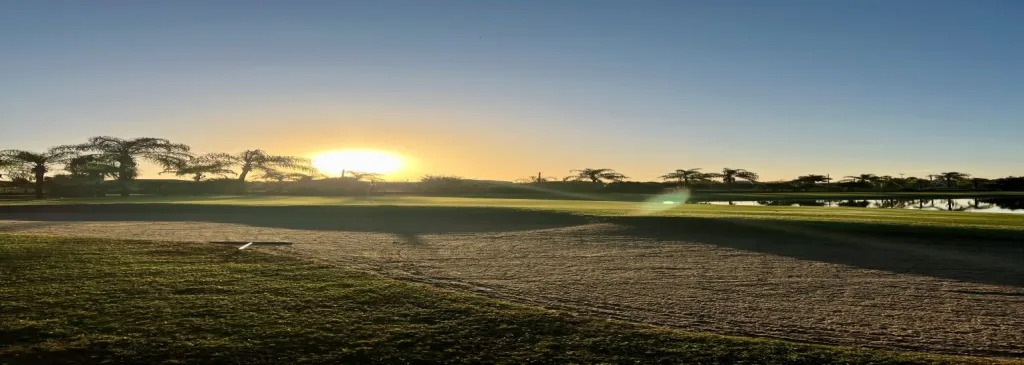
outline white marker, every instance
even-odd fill
[[[248,247],[254,243],[255,242],[250,242],[246,244],[240,247],[239,246],[239,250],[242,250]]]

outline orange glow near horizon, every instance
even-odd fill
[[[385,175],[393,174],[400,171],[406,165],[404,157],[394,153],[386,151],[363,149],[345,150],[331,151],[318,154],[312,159],[313,165],[322,173],[329,176],[339,176],[344,172],[374,173]]]

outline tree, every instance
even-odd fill
[[[602,183],[606,180],[617,182],[626,179],[627,177],[611,169],[605,168],[592,169],[586,168],[588,169],[570,170],[570,173],[574,173],[577,175],[572,175],[565,178],[564,181],[586,181],[588,180],[594,183]]]
[[[93,155],[83,155],[70,159],[64,169],[73,176],[85,176],[102,180],[107,177],[116,178],[118,167],[108,161],[101,160]]]
[[[993,181],[992,180],[984,178],[980,178],[974,177],[976,178],[971,178],[967,181],[969,181],[971,185],[973,190],[978,190],[985,185],[990,183]]]
[[[739,179],[746,180],[752,183],[757,181],[759,177],[756,173],[748,171],[744,169],[740,169],[724,168],[721,174],[714,174],[713,177],[721,178],[724,183],[731,189],[733,184]]]
[[[959,172],[943,172],[934,176],[945,183],[948,188],[956,187],[961,182],[970,177],[972,175],[968,174]]]
[[[236,174],[230,168],[231,162],[225,159],[221,158],[216,154],[209,154],[197,157],[194,157],[173,166],[160,173],[173,173],[177,176],[191,176],[194,181],[198,182],[210,175],[218,175],[223,178],[228,174]]]
[[[70,174],[71,182],[81,184],[89,189],[89,194],[93,196],[103,196],[104,193],[100,186],[106,178],[117,178],[118,167],[108,161],[104,161],[92,155],[83,155],[70,159],[64,169]]]
[[[40,199],[44,197],[44,188],[45,176],[52,165],[64,162],[77,154],[71,149],[60,147],[54,147],[43,153],[39,153],[21,150],[8,150],[0,151],[0,160],[5,161],[4,164],[16,169],[24,171],[30,171],[34,177],[34,191],[36,199]]]
[[[146,160],[156,163],[166,170],[186,163],[192,156],[187,145],[174,143],[166,139],[147,137],[127,139],[105,136],[91,137],[87,143],[71,147],[75,150],[83,152],[90,152],[97,160],[109,162],[117,168],[116,179],[121,187],[121,196],[128,196],[130,192],[128,184],[138,176],[138,159]]]
[[[244,183],[250,172],[258,172],[264,175],[270,175],[282,173],[286,170],[296,170],[302,172],[313,172],[314,170],[309,159],[290,156],[275,155],[271,155],[260,149],[254,149],[235,154],[210,154],[215,158],[225,161],[228,167],[235,166],[239,167],[238,181]]]
[[[314,176],[300,173],[286,173],[275,170],[265,172],[259,176],[261,180],[273,181],[276,183],[275,190],[279,193],[284,191],[285,181],[308,181],[313,179]]]
[[[881,179],[874,174],[866,173],[868,174],[862,174],[855,176],[846,176],[844,177],[858,183],[870,185],[877,182]]]
[[[826,183],[832,180],[828,177],[824,175],[809,174],[811,175],[799,176],[793,181],[805,184],[811,184]]]
[[[801,189],[807,190],[816,186],[820,183],[829,183],[832,179],[825,175],[808,174],[810,175],[799,176],[791,182]]]
[[[670,173],[659,177],[665,180],[678,180],[679,184],[685,186],[689,186],[692,182],[699,181],[704,181],[708,180],[707,174],[700,172],[701,168],[694,168],[690,169],[678,169]]]
[[[379,173],[371,173],[351,171],[349,173],[354,180],[357,181],[367,180],[373,182],[380,182],[384,180]]]

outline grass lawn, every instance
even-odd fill
[[[886,209],[827,207],[749,206],[730,206],[691,204],[670,204],[683,198],[672,196],[662,196],[647,202],[529,199],[404,196],[361,197],[307,197],[249,195],[245,196],[201,196],[197,197],[177,196],[173,197],[145,196],[74,199],[55,199],[35,201],[0,201],[0,213],[7,206],[23,205],[132,204],[144,203],[255,206],[395,206],[501,208],[551,211],[596,216],[608,216],[613,217],[632,216],[677,217],[775,220],[885,225],[898,226],[915,226],[1001,230],[1013,232],[1024,231],[1024,214],[1007,214]]]
[[[435,289],[317,263],[220,245],[157,243],[9,235],[0,236],[0,364],[73,363],[395,363],[424,362],[475,363],[598,363],[693,363],[716,364],[751,363],[818,364],[826,363],[865,364],[988,362],[992,360],[932,356],[685,333],[581,317]]]

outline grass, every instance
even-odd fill
[[[0,201],[0,213],[4,205],[105,204],[121,203],[126,204],[145,203],[256,206],[409,206],[432,207],[495,207],[562,212],[594,216],[641,216],[776,220],[811,222],[863,223],[881,225],[1003,230],[1014,232],[1024,231],[1024,215],[891,209],[875,209],[832,207],[744,206],[728,206],[693,204],[664,204],[665,201],[675,201],[683,198],[676,196],[659,197],[648,202],[528,199],[402,196],[360,197],[306,197],[249,195],[245,196],[214,196],[180,197],[140,196],[125,198],[58,199],[35,201]]]
[[[694,199],[703,201],[724,200],[818,200],[875,199],[935,199],[958,198],[991,197],[1017,197],[1024,198],[1024,192],[1002,191],[934,191],[932,192],[699,192],[694,195]]]
[[[939,191],[905,192],[866,191],[862,192],[824,191],[800,192],[770,192],[737,190],[739,191],[697,191],[690,195],[690,201],[745,201],[768,200],[850,200],[873,199],[931,199],[1003,197],[1010,198],[1024,198],[1024,192],[1018,191]],[[653,195],[648,194],[620,193],[578,194],[551,191],[533,190],[514,194],[485,194],[473,197],[490,198],[566,199],[577,199],[585,197],[596,200],[623,201],[644,201]]]
[[[460,294],[282,256],[215,245],[161,243],[8,235],[0,236],[0,364],[71,363],[385,363],[435,362],[456,363],[626,363],[905,364],[971,362],[984,363],[992,359],[972,359],[800,344],[776,341],[686,333],[576,316]]]

